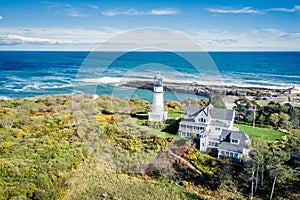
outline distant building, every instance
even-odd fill
[[[200,106],[193,106],[187,106],[184,112],[184,116],[179,125],[178,136],[189,138],[196,137],[199,141],[199,150],[206,153],[209,148],[214,148],[218,149],[219,158],[225,155],[233,158],[239,161],[241,160],[241,154],[247,154],[248,150],[247,144],[251,141],[246,134],[238,131],[233,127],[235,112],[233,109],[229,109],[215,108],[211,105],[206,107]]]
[[[153,91],[153,95],[152,110],[153,111],[148,113],[148,121],[155,121],[162,122],[166,120],[167,118],[167,113],[168,112],[164,111],[164,100],[163,93],[164,95],[163,81],[162,76],[158,73],[157,73],[154,78]]]
[[[294,85],[293,87],[289,88],[284,91],[285,94],[299,94],[300,92],[299,88],[298,90]]]

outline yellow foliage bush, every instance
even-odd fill
[[[101,113],[97,115],[97,118],[96,118],[99,123],[110,123],[114,121],[113,116],[111,115],[106,115]]]

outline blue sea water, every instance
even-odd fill
[[[184,82],[197,82],[209,85],[230,85],[260,87],[275,88],[283,88],[300,85],[300,52],[211,52],[207,53],[187,52],[176,53],[168,52],[131,52],[127,53],[117,52],[85,52],[23,51],[0,51],[0,97],[16,98],[31,97],[42,95],[82,93],[99,94],[97,95],[106,94],[130,98],[133,93],[137,93],[142,99],[151,100],[153,94],[149,91],[119,87],[121,83],[131,80],[151,80],[156,72],[160,72],[166,81],[170,81],[179,83]],[[184,99],[192,95],[169,92],[165,92],[165,98],[171,100]]]

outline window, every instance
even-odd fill
[[[231,143],[238,144],[238,140],[234,139],[231,139]]]
[[[226,155],[229,156],[229,152],[226,152]]]
[[[220,131],[218,130],[222,130],[220,128],[216,127],[215,126],[215,130]]]
[[[225,152],[223,151],[219,152],[222,154],[220,155],[224,155]]]
[[[238,158],[238,153],[235,153],[234,156],[236,158]]]
[[[233,153],[231,151],[230,153],[230,157],[233,157]]]
[[[205,118],[201,118],[200,117],[199,122],[204,123],[206,123],[206,119]]]
[[[209,141],[209,146],[216,147],[218,146],[218,143],[217,142]]]
[[[202,144],[203,148],[205,144],[203,142]]]

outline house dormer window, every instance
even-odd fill
[[[235,139],[231,139],[231,143],[236,144],[240,143],[239,142],[239,141]]]
[[[206,119],[201,117],[199,120],[199,122],[204,123],[206,123]]]

